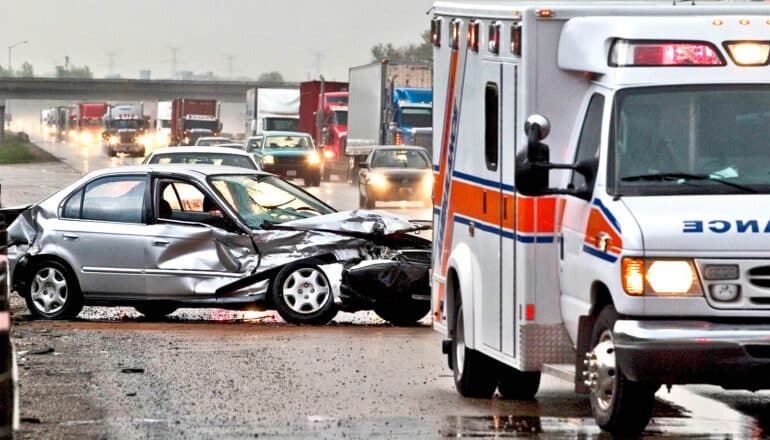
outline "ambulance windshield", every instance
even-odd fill
[[[768,160],[770,156],[770,87],[756,86],[710,86],[637,88],[618,91],[613,120],[608,171],[608,189],[615,194],[630,195],[723,194],[754,192],[770,193],[770,168]]]

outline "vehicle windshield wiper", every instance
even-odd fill
[[[739,189],[745,192],[756,193],[757,190],[748,186],[735,183],[711,175],[703,174],[696,174],[677,172],[662,172],[658,173],[652,173],[621,177],[620,181],[676,181],[674,180],[711,181],[718,182],[724,185]]]

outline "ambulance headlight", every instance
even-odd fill
[[[698,274],[692,260],[658,259],[623,258],[621,265],[621,278],[623,287],[627,294],[634,296],[669,296],[676,297],[689,296],[694,297],[703,296],[703,292]]]
[[[731,58],[737,65],[744,66],[758,66],[767,65],[770,52],[770,43],[762,42],[740,41],[738,42],[725,42],[724,44]]]

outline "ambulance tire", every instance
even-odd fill
[[[615,367],[613,327],[619,317],[613,305],[608,305],[600,313],[595,323],[591,336],[590,345],[592,352],[599,360],[594,360],[599,367],[596,371],[600,374],[598,383],[609,383],[605,390],[599,389],[590,393],[590,403],[594,417],[598,426],[603,430],[614,434],[633,435],[641,433],[650,421],[655,403],[655,396],[658,386],[631,381],[622,374],[624,373]],[[608,377],[613,379],[608,382],[602,382],[601,377],[603,370]],[[606,366],[611,368],[601,368],[600,364]],[[602,363],[602,358],[610,360]]]
[[[374,310],[377,315],[384,320],[396,326],[414,326],[430,312],[431,304],[427,301],[419,301],[411,300],[400,302],[382,302],[375,305]]]
[[[452,336],[451,352],[455,387],[460,394],[465,397],[484,398],[490,398],[494,393],[498,383],[499,364],[493,359],[477,351],[466,347],[464,339],[464,323],[462,306],[460,303],[455,316],[455,324]]]
[[[536,394],[540,384],[541,376],[541,372],[523,372],[510,366],[502,365],[500,372],[500,380],[498,386],[498,390],[503,399],[518,400],[532,400]]]

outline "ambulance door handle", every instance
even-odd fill
[[[468,225],[468,230],[471,237],[474,237],[475,233],[475,225],[473,222],[469,222]]]
[[[560,256],[560,260],[564,260],[564,238],[563,234],[560,234],[559,237],[559,242]]]

